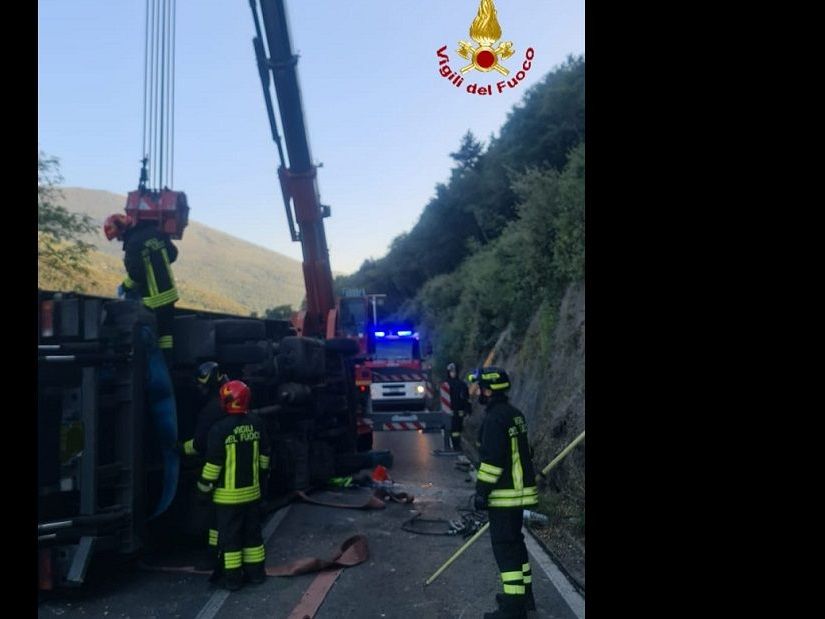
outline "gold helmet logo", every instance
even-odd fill
[[[511,57],[514,53],[512,41],[503,41],[496,47],[492,46],[501,38],[502,32],[501,27],[497,19],[497,15],[493,0],[481,0],[478,12],[469,29],[469,35],[479,45],[476,47],[464,41],[459,41],[458,55],[472,62],[459,70],[463,74],[473,69],[485,72],[495,70],[504,75],[508,74],[509,70],[502,66],[499,61]]]

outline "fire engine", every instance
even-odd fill
[[[370,337],[371,355],[364,364],[370,373],[370,408],[375,411],[388,410],[411,410],[422,411],[426,409],[431,395],[430,378],[427,372],[422,366],[421,346],[418,333],[409,325],[396,326],[378,325]]]

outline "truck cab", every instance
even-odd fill
[[[372,410],[425,410],[430,396],[428,388],[429,379],[422,366],[421,347],[418,334],[409,326],[377,326],[372,334],[370,359],[364,363],[371,373],[370,396]]]

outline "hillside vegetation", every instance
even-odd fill
[[[338,279],[337,284],[390,295],[385,306],[393,318],[413,321],[434,346],[434,368],[442,379],[447,362],[454,361],[466,370],[490,359],[511,371],[513,403],[526,413],[536,467],[542,467],[584,429],[585,116],[584,93],[585,61],[581,58],[571,58],[536,84],[512,110],[498,135],[484,145],[468,132],[452,157],[456,163],[446,184],[439,184],[414,228],[396,238],[384,258],[366,261],[354,275]],[[554,534],[547,541],[581,583],[584,579],[584,448],[583,444],[554,471],[548,487],[542,492],[542,509],[551,515]],[[477,414],[465,428],[465,439],[473,451],[481,416]]]
[[[266,309],[284,305],[299,308],[305,293],[302,271],[300,262],[198,223],[191,218],[182,240],[174,241],[180,250],[178,259],[173,266],[181,295],[180,306],[246,315],[254,312],[262,316]],[[122,263],[122,244],[116,241],[108,242],[100,231],[105,217],[114,212],[123,212],[126,196],[103,191],[66,187],[61,189],[62,203],[69,211],[88,214],[95,223],[95,232],[81,237],[95,246],[90,255],[89,274],[67,278],[48,277],[43,269],[39,272],[38,285],[43,288],[78,291],[112,297],[125,272]],[[190,215],[197,215],[194,207]]]
[[[523,335],[536,312],[540,311],[545,344],[543,352],[548,353],[559,305],[568,286],[584,279],[584,181],[585,177],[584,58],[571,58],[528,91],[521,103],[513,108],[498,135],[485,147],[468,132],[452,157],[456,162],[448,182],[439,186],[413,229],[395,238],[385,257],[366,261],[355,274],[337,279],[338,286],[360,287],[389,295],[384,309],[395,317],[415,320],[435,344],[437,366],[444,366],[450,360],[460,360],[465,365],[474,364],[483,350],[489,350],[503,331],[511,325],[515,336]]]

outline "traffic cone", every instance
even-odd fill
[[[387,481],[389,477],[387,470],[383,465],[377,465],[372,474],[372,481],[379,483]]]

